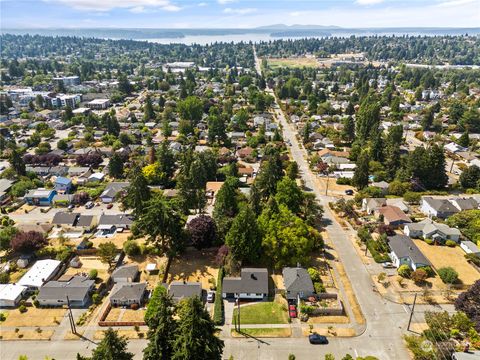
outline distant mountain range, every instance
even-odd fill
[[[403,28],[344,28],[331,25],[327,26],[317,25],[296,25],[274,24],[275,25],[264,26],[247,29],[235,29],[231,28],[223,29],[208,28],[196,29],[174,29],[132,28],[36,28],[10,29],[2,28],[0,31],[3,34],[7,33],[23,35],[24,34],[37,34],[47,36],[73,36],[103,38],[120,39],[132,39],[136,40],[145,39],[180,39],[187,36],[215,36],[230,35],[253,34],[266,34],[272,37],[311,37],[363,35],[402,35],[406,34],[415,35],[460,35],[468,33],[470,35],[480,35],[480,28],[411,28],[407,27]]]

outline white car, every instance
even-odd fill
[[[209,303],[213,303],[215,299],[215,293],[213,291],[209,291],[207,294],[207,302]]]
[[[94,203],[91,201],[90,201],[86,203],[85,206],[86,209],[90,209],[94,207]]]

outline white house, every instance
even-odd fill
[[[431,264],[410,238],[410,237],[403,235],[388,236],[388,243],[391,250],[390,254],[389,254],[395,267],[399,268],[401,265],[406,264],[413,270],[415,270],[422,267],[431,266]]]
[[[446,199],[441,199],[430,197],[423,197],[421,203],[420,211],[424,214],[430,217],[436,217],[445,219],[453,215],[459,211],[451,202]]]
[[[36,290],[42,286],[56,275],[60,269],[61,265],[61,261],[48,259],[46,260],[38,260],[17,283],[19,285],[25,286],[32,290]]]
[[[268,272],[266,268],[242,268],[240,277],[226,277],[223,279],[222,296],[224,298],[234,298],[263,300],[268,294]]]
[[[429,218],[417,223],[406,224],[404,228],[404,234],[411,237],[416,238],[428,238],[436,240],[440,240],[442,242],[446,240],[452,240],[458,242],[462,233],[458,229],[449,227],[448,225],[435,222]]]
[[[16,284],[0,284],[0,307],[13,307],[17,306],[27,288],[28,287]]]

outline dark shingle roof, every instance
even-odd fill
[[[123,278],[129,278],[133,280],[137,275],[139,271],[138,266],[134,264],[130,264],[132,265],[124,265],[120,267],[117,268],[111,275],[114,280],[116,279]]]
[[[196,296],[201,299],[202,293],[202,288],[200,283],[196,282],[192,282],[174,281],[170,285],[168,292],[176,301],[180,300],[184,298],[188,298]]]
[[[93,286],[95,282],[94,280],[90,280],[86,277],[80,276],[74,276],[68,281],[49,281],[39,289],[38,300],[62,300],[66,301],[67,295],[70,301],[81,301],[87,296],[88,292]]]
[[[59,225],[74,225],[80,215],[79,213],[59,212],[57,212],[54,216],[53,221],[52,219],[52,224]]]
[[[309,274],[306,269],[298,267],[296,268],[290,267],[286,267],[288,268],[284,268],[282,272],[284,284],[287,291],[296,292],[305,292],[303,293],[313,292],[314,290],[313,284]]]
[[[112,290],[112,294],[110,297],[111,300],[124,301],[130,300],[132,301],[141,302],[141,301],[146,289],[146,283],[124,283],[122,284],[117,284]]]
[[[225,293],[260,293],[264,294],[268,293],[268,272],[266,268],[245,268],[241,270],[241,277],[225,277],[223,280],[223,286],[222,291]]]
[[[398,258],[402,258],[409,257],[413,263],[417,264],[421,264],[430,265],[430,262],[428,260],[418,248],[414,243],[411,238],[405,235],[395,235],[388,237],[388,242],[391,249],[395,254]]]

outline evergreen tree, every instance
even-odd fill
[[[152,103],[151,98],[152,97],[148,96],[147,95],[146,100],[144,107],[144,121],[147,122],[155,118],[155,114],[154,112]]]
[[[229,246],[232,255],[234,259],[240,262],[246,262],[255,263],[259,258],[261,250],[261,237],[256,220],[256,215],[249,206],[244,206],[234,220],[225,238],[225,244]]]
[[[134,354],[127,352],[127,342],[126,338],[118,335],[117,331],[115,331],[111,328],[110,328],[104,332],[104,337],[93,351],[91,358],[82,357],[81,355],[77,354],[77,359],[92,360],[129,360],[133,359]]]
[[[258,175],[255,182],[259,191],[262,195],[263,199],[268,199],[269,195],[275,194],[277,182],[283,177],[283,173],[282,162],[278,153],[274,151],[274,153],[268,156],[266,160],[263,161]]]
[[[224,343],[216,334],[218,330],[215,325],[200,299],[194,297],[183,300],[179,307],[178,313],[179,319],[175,339],[173,343],[173,351],[172,360],[220,360],[222,357]]]
[[[123,205],[128,209],[133,209],[134,215],[139,215],[143,209],[144,203],[150,199],[151,195],[148,183],[143,174],[142,169],[138,166],[136,166],[130,170],[130,183],[127,187],[125,191],[126,195],[123,199]]]
[[[351,142],[355,139],[355,123],[352,117],[353,116],[348,116],[343,122],[344,127],[343,127],[341,136],[344,141]]]
[[[25,176],[26,174],[26,169],[25,164],[16,146],[12,146],[10,149],[9,160],[10,165],[18,176]]]
[[[275,199],[278,204],[283,204],[287,206],[289,210],[296,214],[299,214],[301,206],[304,200],[304,195],[302,191],[298,186],[295,181],[287,177],[283,177],[277,184],[277,190],[275,195]]]
[[[377,134],[380,124],[380,106],[378,102],[373,94],[369,94],[365,99],[360,106],[356,119],[356,137],[362,144],[372,137],[372,134]]]
[[[114,153],[110,159],[108,166],[109,174],[113,177],[118,179],[123,177],[124,168],[124,162],[122,158],[119,154],[115,153]]]
[[[460,146],[467,148],[470,146],[470,142],[469,135],[468,131],[465,131],[459,138],[457,142]]]
[[[368,186],[369,176],[369,157],[367,152],[363,151],[359,156],[356,163],[356,166],[352,182],[355,187],[360,190]]]
[[[149,314],[148,321],[149,330],[148,331],[147,337],[149,341],[146,347],[143,351],[144,355],[142,360],[170,360],[172,356],[173,350],[172,348],[176,330],[176,322],[173,317],[175,308],[171,298],[167,293],[166,289],[160,286],[154,290],[155,299],[152,298],[148,305],[147,310]]]

